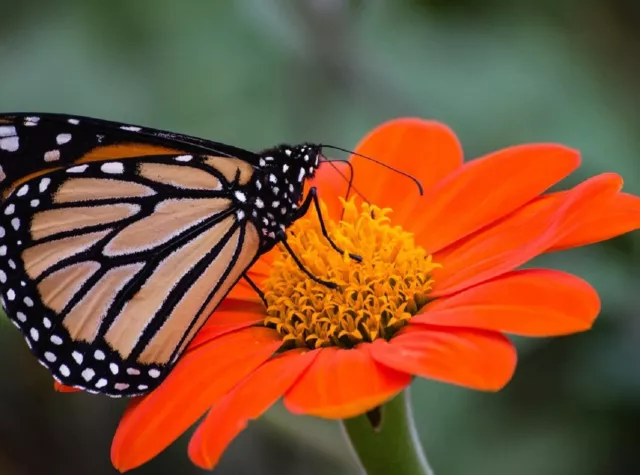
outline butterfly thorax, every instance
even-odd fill
[[[303,199],[305,181],[313,177],[320,161],[321,153],[320,145],[303,144],[294,146],[284,145],[262,151],[259,155],[259,164],[254,174],[247,194],[236,192],[236,197],[239,201],[246,200],[246,217],[254,223],[260,232],[263,249],[270,249],[277,240],[278,233],[282,232],[298,218],[300,204]]]

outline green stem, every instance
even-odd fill
[[[367,475],[433,475],[422,449],[414,424],[410,402],[409,389],[407,389],[378,409],[381,413],[365,414],[342,421],[344,430],[361,465]]]

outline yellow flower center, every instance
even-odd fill
[[[438,266],[424,250],[415,244],[413,235],[398,226],[392,226],[387,215],[392,211],[368,204],[356,205],[354,199],[344,203],[344,214],[339,222],[329,221],[326,206],[322,204],[324,220],[332,240],[346,252],[342,255],[333,249],[322,234],[318,218],[313,211],[297,221],[288,231],[288,242],[295,253],[314,276],[338,284],[338,288],[334,290],[312,280],[302,272],[284,248],[278,248],[270,275],[263,284],[268,307],[265,325],[278,331],[287,347],[302,347],[313,348],[336,346],[349,348],[361,342],[370,342],[378,338],[388,339],[409,321],[428,300],[433,281],[430,274]],[[359,263],[350,258],[347,252],[360,255],[363,260]]]

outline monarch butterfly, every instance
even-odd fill
[[[305,181],[313,177],[324,156],[320,144],[282,145],[255,154],[232,146],[174,133],[78,116],[21,113],[0,115],[0,292],[5,313],[23,334],[31,351],[61,384],[115,397],[141,395],[155,388],[166,376],[204,322],[254,261],[280,241],[287,247],[285,230],[314,204],[319,209],[314,188],[303,197]],[[343,252],[327,237],[331,246]]]

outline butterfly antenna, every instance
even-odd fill
[[[370,204],[370,202],[363,193],[360,192],[353,184],[354,174],[353,165],[347,160],[336,159],[330,160],[325,158],[326,159],[322,161],[327,163],[335,169],[336,171],[348,184],[347,190],[344,197],[345,201],[347,201],[351,190],[353,189],[357,194],[363,198],[366,203]],[[345,163],[350,169],[351,173],[349,179],[333,162]],[[344,216],[345,210],[343,207],[341,215],[341,220]]]
[[[412,175],[402,171],[389,165],[385,163],[368,156],[355,152],[342,148],[330,145],[322,145],[323,148],[333,149],[354,155],[358,156],[370,161],[410,179],[417,185],[419,192],[421,196],[424,194],[422,185],[418,179]]]
[[[347,190],[344,197],[346,201],[347,200],[352,190],[358,195],[363,198],[365,202],[370,203],[366,196],[361,192],[353,185],[354,175],[354,171],[353,166],[348,160],[338,159],[324,159],[322,163],[328,163],[348,184]],[[351,176],[347,177],[334,163],[343,163],[350,168]]]

